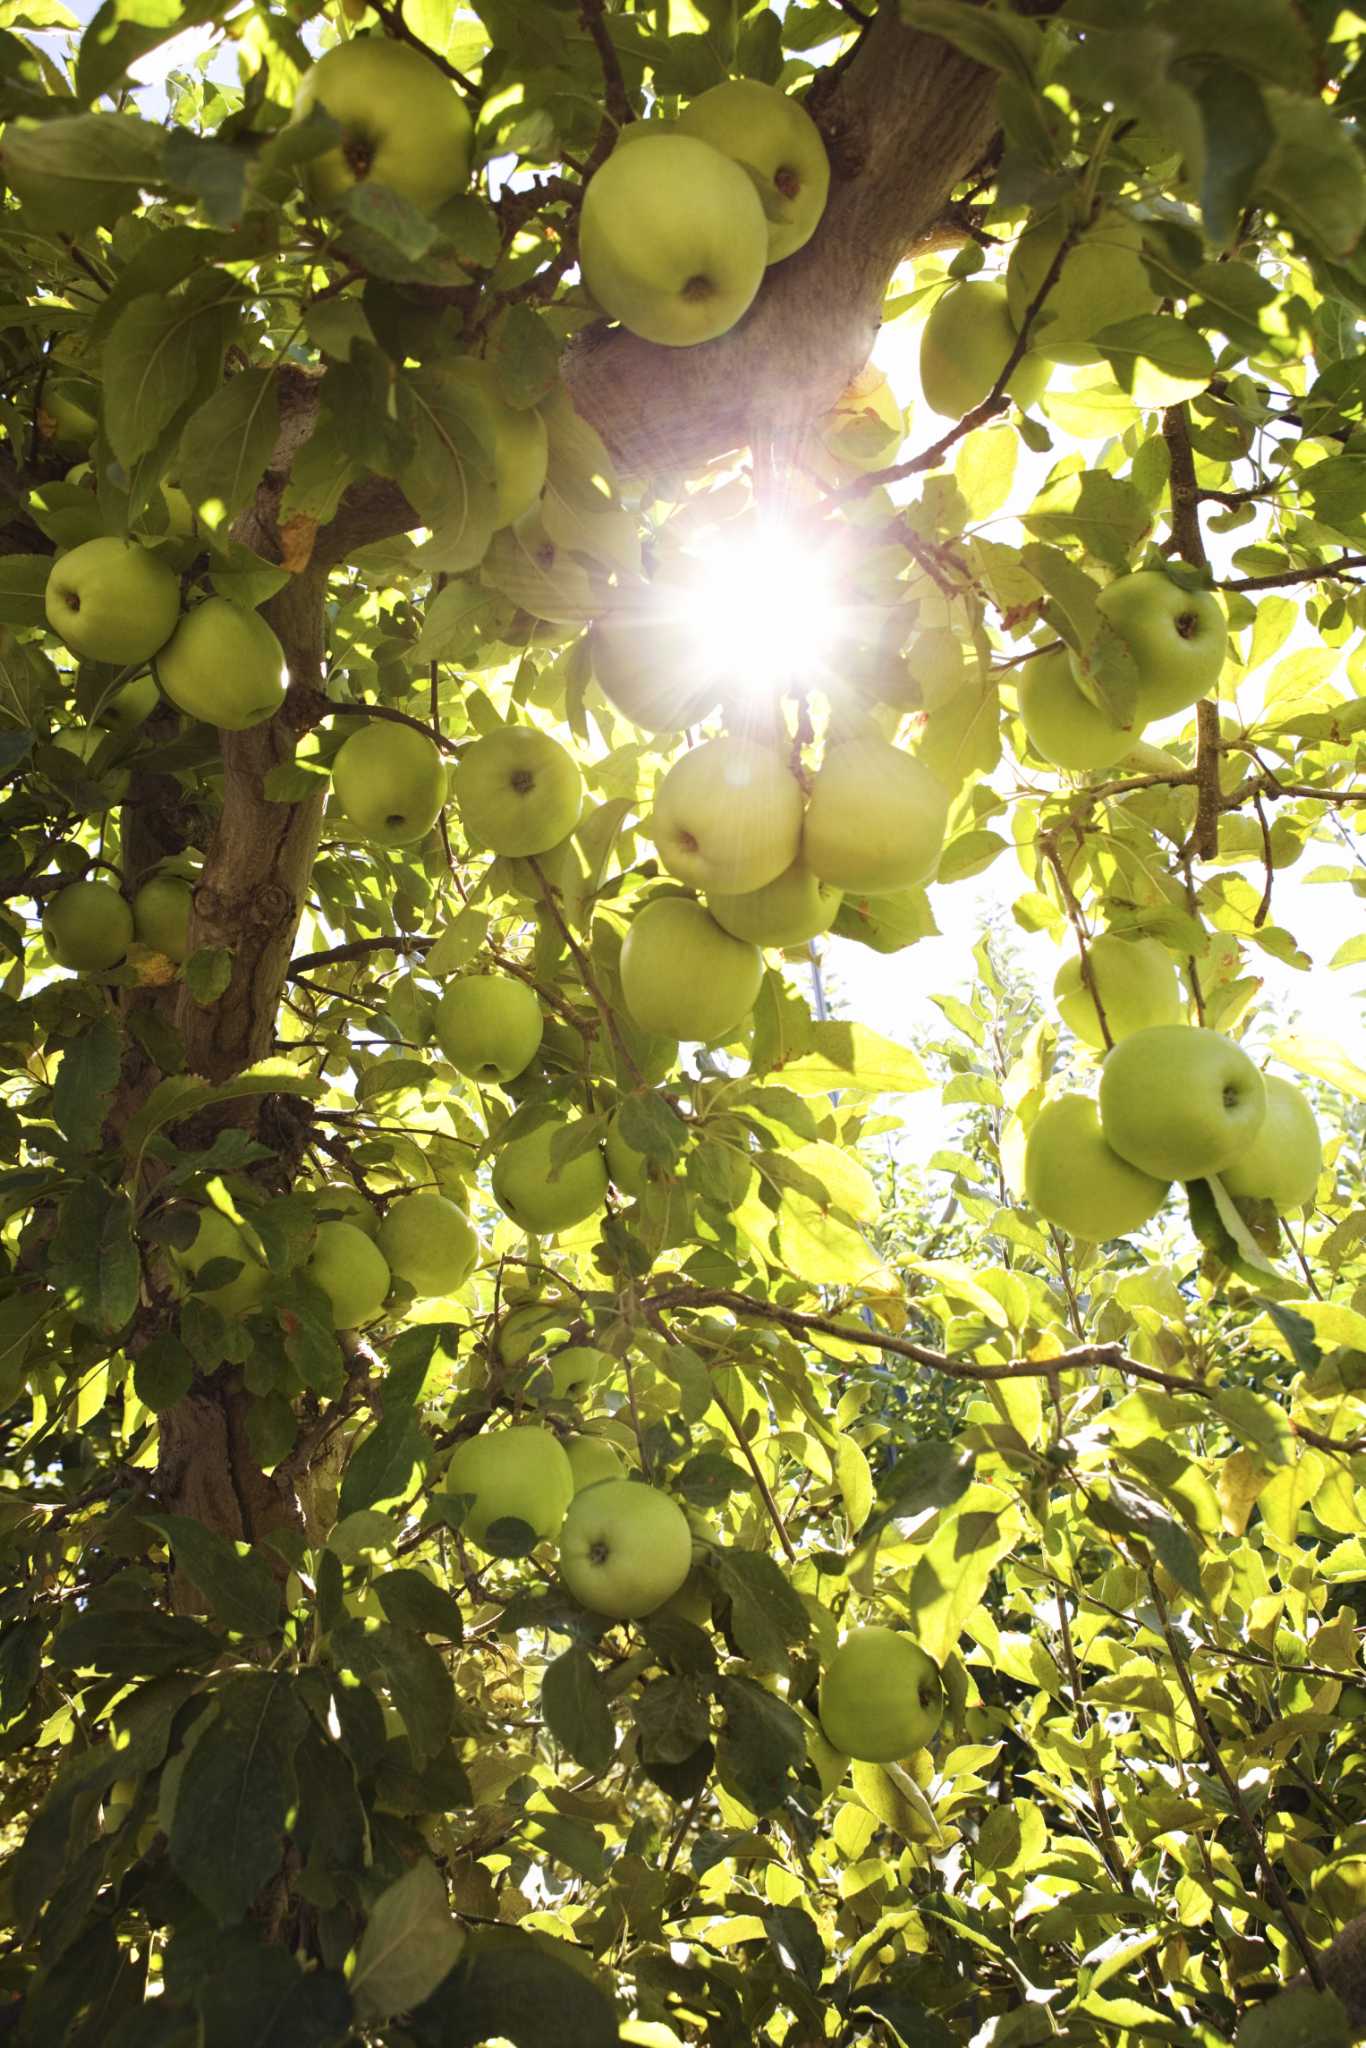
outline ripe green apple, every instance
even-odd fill
[[[477,402],[480,417],[491,433],[495,499],[494,522],[499,527],[510,525],[532,509],[540,498],[547,477],[548,439],[544,418],[535,407],[514,408],[501,393],[494,364],[482,358],[466,356],[445,361],[438,374],[441,382],[449,388],[468,391]]]
[[[366,178],[386,186],[422,211],[431,212],[468,185],[473,137],[472,118],[458,92],[430,60],[409,45],[380,36],[353,39],[329,50],[302,76],[290,118],[298,123],[320,106],[342,126],[339,145],[312,158],[302,169],[308,191],[318,204],[331,206]]]
[[[542,1039],[543,1017],[535,990],[509,975],[468,975],[448,984],[437,1005],[433,1026],[443,1054],[463,1076],[484,1083],[505,1083],[523,1072],[535,1057]]]
[[[763,947],[785,948],[804,944],[830,929],[842,901],[842,892],[817,878],[798,860],[767,885],[743,894],[707,893],[706,908],[721,927],[735,937]]]
[[[48,624],[70,650],[83,658],[124,666],[144,663],[157,654],[175,630],[180,611],[180,586],[176,575],[159,556],[133,542],[105,536],[84,543],[57,558],[48,576],[45,591],[45,608]]]
[[[130,734],[143,724],[152,711],[162,699],[154,678],[149,672],[132,679],[101,704],[99,700],[105,681],[96,670],[84,669],[78,682],[77,701],[85,700],[94,723],[108,731],[121,735]],[[92,687],[86,683],[89,678],[97,678]]]
[[[535,1130],[506,1144],[495,1159],[491,1181],[494,1199],[515,1224],[531,1235],[549,1235],[575,1227],[602,1207],[607,1190],[607,1171],[601,1152],[595,1147],[580,1153],[557,1169],[551,1159],[552,1138],[566,1125],[559,1121],[540,1124]]]
[[[1083,694],[1076,680],[1069,652],[1060,648],[1026,661],[1019,671],[1017,689],[1019,713],[1035,751],[1052,764],[1075,773],[1104,771],[1123,759],[1140,740],[1141,726],[1121,726]]]
[[[611,1181],[622,1192],[633,1197],[643,1197],[650,1183],[650,1161],[646,1155],[628,1144],[620,1130],[620,1111],[615,1111],[609,1120],[605,1141],[605,1154]]]
[[[679,733],[704,718],[718,701],[719,685],[697,675],[699,657],[695,635],[686,616],[675,616],[671,610],[675,594],[667,585],[652,585],[592,622],[588,639],[589,657],[597,684],[616,711],[649,734]]]
[[[812,873],[841,891],[859,894],[895,891],[924,880],[934,870],[942,845],[948,817],[948,795],[920,761],[878,736],[854,738],[828,748],[810,792],[802,840],[802,858]]]
[[[1184,1009],[1176,969],[1170,953],[1158,940],[1148,937],[1129,939],[1106,933],[1089,942],[1088,960],[1113,1043],[1147,1028],[1182,1024]],[[1054,997],[1063,1021],[1082,1042],[1100,1051],[1106,1043],[1094,999],[1082,976],[1080,956],[1074,956],[1063,962],[1054,981]]]
[[[649,1615],[679,1590],[692,1567],[692,1534],[685,1514],[667,1493],[628,1478],[604,1479],[574,1495],[559,1534],[559,1572],[570,1592],[589,1610],[621,1621]]]
[[[1139,673],[1136,721],[1140,726],[1192,706],[1216,682],[1223,665],[1227,643],[1227,623],[1218,597],[1210,590],[1187,591],[1160,570],[1143,570],[1117,578],[1098,597],[1096,606],[1129,647]]]
[[[805,108],[783,91],[754,79],[738,79],[717,84],[690,102],[678,117],[677,130],[710,144],[752,174],[767,215],[768,263],[781,261],[809,241],[824,212],[829,190],[830,164],[820,133]]]
[[[183,962],[188,952],[188,930],[194,894],[194,884],[181,875],[163,872],[152,876],[138,888],[132,906],[135,935],[138,941],[177,963]]]
[[[68,885],[47,901],[43,914],[43,932],[46,949],[58,965],[79,973],[99,973],[114,968],[123,957],[134,937],[134,915],[129,904],[112,883],[84,879]]]
[[[645,827],[667,871],[696,888],[736,895],[756,890],[780,876],[796,858],[802,830],[802,792],[784,759],[775,749],[745,738],[724,735],[687,751],[673,763],[656,789],[653,808]]]
[[[1104,1242],[1138,1229],[1164,1205],[1169,1184],[1131,1165],[1112,1150],[1103,1135],[1095,1102],[1079,1094],[1067,1094],[1044,1105],[1030,1129],[1025,1148],[1024,1180],[1027,1199],[1040,1214],[1072,1236],[1094,1242]]]
[[[479,1240],[466,1214],[453,1201],[435,1191],[419,1191],[401,1197],[388,1207],[378,1232],[378,1246],[393,1276],[406,1282],[418,1298],[448,1296],[462,1287],[473,1270],[479,1251]]]
[[[349,1183],[328,1182],[318,1190],[314,1202],[314,1210],[319,1220],[344,1220],[363,1230],[368,1236],[377,1241],[381,1220],[376,1210],[359,1188]]]
[[[1103,1063],[1099,1092],[1100,1116],[1105,1139],[1116,1152],[1142,1171],[1161,1179],[1194,1180],[1221,1173],[1250,1147],[1264,1121],[1267,1095],[1261,1074],[1241,1048],[1217,1032],[1201,1027],[1177,1025],[1143,1029],[1115,1046]]]
[[[829,1659],[819,1692],[819,1717],[826,1740],[841,1754],[864,1761],[887,1762],[898,1760],[929,1744],[943,1715],[943,1691],[939,1670],[930,1657],[908,1636],[886,1627],[870,1626],[853,1630]]]
[[[1276,1076],[1263,1076],[1267,1109],[1261,1128],[1253,1140],[1220,1175],[1227,1192],[1238,1197],[1269,1200],[1281,1211],[1308,1206],[1314,1199],[1322,1163],[1321,1138],[1307,1097],[1299,1088]]]
[[[682,897],[659,897],[644,905],[634,916],[621,950],[620,974],[623,999],[630,1017],[642,1030],[680,1040],[707,1044],[731,1035],[745,1021],[758,995],[763,976],[763,960],[758,948],[725,932],[699,903]]]
[[[377,1319],[391,1287],[390,1267],[374,1240],[361,1227],[343,1220],[318,1223],[311,1254],[304,1269],[307,1278],[322,1289],[330,1302],[334,1329],[354,1329]]]
[[[375,720],[363,724],[344,741],[332,763],[332,785],[335,798],[349,821],[376,845],[395,848],[424,838],[434,825],[447,799],[446,767],[437,746],[422,732],[396,722]]]
[[[668,346],[686,346],[710,341],[735,326],[759,290],[768,258],[768,226],[759,194],[748,173],[710,144],[673,130],[631,148],[618,148],[594,174],[585,191],[579,225],[579,250],[584,283],[606,314],[643,339]]]
[[[157,680],[168,698],[183,712],[226,730],[241,731],[264,722],[278,710],[285,697],[287,674],[283,649],[275,633],[259,612],[213,595],[186,613],[154,663]]]
[[[577,1435],[569,1440],[566,1451],[574,1476],[576,1494],[597,1483],[625,1478],[627,1469],[624,1458],[608,1439],[587,1435]]]
[[[924,397],[934,412],[958,420],[987,398],[1016,343],[1016,329],[1010,315],[1005,285],[995,280],[972,280],[955,284],[939,298],[923,327],[920,351],[920,375]],[[1028,353],[1017,366],[1007,387],[1007,395],[1024,411],[1034,404],[1047,384],[1048,366],[1043,357]]]
[[[1072,364],[1099,361],[1100,351],[1091,345],[1091,338],[1106,326],[1153,312],[1158,300],[1141,259],[1142,234],[1138,224],[1113,210],[1103,213],[1066,255],[1059,275],[1031,327],[1030,346],[1048,359]],[[1014,245],[1006,280],[1010,317],[1017,330],[1042,286],[1070,223],[1057,209],[1034,222]]]
[[[580,1403],[611,1369],[613,1361],[608,1355],[591,1346],[565,1345],[539,1361],[525,1382],[525,1391],[540,1401],[555,1400]],[[500,1356],[507,1357],[505,1324],[500,1343]],[[569,1321],[570,1311],[563,1320]]]
[[[559,1532],[574,1494],[574,1472],[564,1448],[552,1433],[536,1424],[518,1424],[499,1431],[485,1431],[458,1444],[445,1471],[446,1494],[473,1496],[460,1533],[476,1547],[492,1554],[509,1554],[522,1548],[515,1524],[524,1524],[535,1543],[553,1539]]]
[[[229,1317],[245,1315],[260,1301],[268,1283],[269,1273],[247,1233],[215,1207],[205,1206],[199,1210],[196,1234],[186,1249],[171,1252],[174,1263],[191,1281],[213,1260],[224,1259],[237,1261],[242,1269],[224,1284],[203,1291],[203,1298]]]
[[[573,757],[551,737],[530,726],[508,726],[479,738],[463,751],[454,772],[453,791],[465,833],[471,844],[502,856],[538,856],[557,846],[578,824],[583,798],[582,778]]]

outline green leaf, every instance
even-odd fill
[[[1343,2003],[1334,1991],[1319,1992],[1308,1985],[1297,1985],[1277,1992],[1263,2005],[1245,2015],[1235,2037],[1236,2048],[1346,2048],[1357,2037],[1356,2030],[1349,2026]]]
[[[82,34],[76,69],[76,91],[86,103],[97,99],[126,74],[132,65],[181,31],[212,20],[215,10],[211,0],[201,0],[201,4],[183,4],[183,0],[137,0],[136,10],[130,7],[127,0],[103,0]]]
[[[184,964],[183,979],[192,999],[202,1008],[211,1007],[226,992],[232,977],[232,951],[225,947],[201,947],[191,954]]]
[[[1121,388],[1145,406],[1166,406],[1203,391],[1214,371],[1214,358],[1207,340],[1194,328],[1174,316],[1152,314],[1105,326],[1095,335],[1095,344],[1109,361]]]
[[[58,1666],[72,1670],[92,1669],[123,1677],[158,1676],[181,1668],[207,1664],[223,1652],[222,1638],[188,1617],[142,1610],[97,1608],[78,1614],[66,1623],[54,1640],[52,1654]]]
[[[918,1092],[932,1085],[918,1056],[910,1048],[895,1043],[859,1023],[830,1020],[811,1027],[811,1050],[789,1061],[776,1060],[773,1070],[781,1072],[783,1085],[802,1096],[830,1093],[854,1087],[870,1094]]]
[[[383,1892],[372,1908],[359,1946],[350,1987],[356,2009],[363,2019],[374,2022],[417,2006],[434,1992],[460,1958],[464,1937],[452,1918],[444,1883],[434,1863],[423,1857]]]
[[[255,2048],[332,2048],[351,2037],[352,2003],[345,1980],[338,1971],[324,1968],[303,1969],[284,1949],[261,1942],[254,1947],[247,1968],[238,1957],[206,1982],[199,2002],[203,2028],[203,2048],[241,2048],[248,2042]]]
[[[453,1595],[436,1584],[424,1572],[411,1568],[397,1568],[381,1575],[373,1583],[373,1589],[388,1620],[397,1626],[459,1643],[463,1636],[463,1622],[459,1607]]]
[[[279,1626],[281,1595],[264,1556],[241,1554],[230,1540],[196,1519],[172,1514],[149,1514],[141,1518],[166,1539],[173,1552],[176,1568],[185,1573],[207,1600],[211,1612],[226,1628],[250,1637],[268,1636]]]
[[[725,1714],[725,1725],[717,1745],[716,1770],[724,1788],[757,1815],[764,1815],[782,1802],[791,1775],[806,1760],[805,1728],[790,1706],[745,1677],[724,1676],[717,1684],[717,1696]]]
[[[1289,227],[1331,257],[1346,258],[1354,251],[1366,225],[1366,170],[1347,124],[1320,97],[1293,93],[1269,84],[1264,90],[1265,106],[1275,133],[1275,145],[1258,179],[1258,195],[1278,213]]]
[[[1043,540],[1078,539],[1087,553],[1118,570],[1123,569],[1152,524],[1152,512],[1135,486],[1100,469],[1064,473],[1051,479],[1023,517],[1027,530]]]
[[[488,356],[497,374],[499,393],[513,408],[526,409],[538,403],[558,380],[561,343],[547,319],[525,304],[513,304],[496,325]]]
[[[582,1951],[545,1936],[493,1926],[470,1931],[460,1963],[416,2016],[420,2040],[444,2048],[473,2048],[493,2037],[526,2048],[618,2048],[619,2032],[614,2002],[599,1985]]]
[[[279,1870],[284,1847],[283,1837],[294,1795],[293,1756],[308,1721],[290,1680],[281,1674],[249,1672],[228,1679],[218,1694],[214,1718],[190,1750],[175,1793],[168,1845],[170,1864],[197,1899],[221,1925],[241,1920],[263,1887]]]
[[[364,1679],[380,1678],[388,1688],[393,1704],[404,1724],[418,1767],[439,1754],[448,1741],[455,1718],[455,1697],[450,1674],[440,1653],[421,1636],[388,1624],[367,1629],[357,1623],[347,1622],[332,1633],[333,1661]]]
[[[53,564],[51,555],[31,555],[19,553],[0,559],[0,624],[19,626],[43,626],[46,619],[44,595]],[[31,749],[32,735],[20,758]]]
[[[615,1731],[611,1712],[598,1672],[586,1650],[575,1644],[546,1666],[541,1687],[541,1712],[548,1730],[563,1749],[588,1771],[601,1772],[609,1768],[615,1749]]]
[[[430,1461],[432,1443],[417,1421],[417,1406],[433,1352],[431,1343],[400,1364],[396,1356],[386,1383],[382,1418],[352,1453],[342,1480],[339,1505],[341,1515],[405,1498]]]
[[[716,1567],[719,1586],[731,1601],[731,1626],[742,1655],[762,1670],[784,1672],[788,1668],[787,1647],[807,1641],[811,1630],[810,1615],[782,1569],[766,1552],[729,1549],[717,1553]]]
[[[214,531],[223,526],[252,499],[271,457],[278,429],[278,381],[273,371],[253,368],[233,376],[189,416],[181,432],[176,475],[198,516]]]
[[[1232,65],[1210,65],[1195,92],[1203,128],[1204,158],[1200,182],[1200,199],[1207,237],[1218,246],[1227,246],[1234,239],[1239,222],[1255,188],[1257,177],[1272,147],[1275,133],[1259,86],[1246,72]]]
[[[193,1383],[195,1369],[193,1357],[184,1344],[170,1332],[160,1332],[138,1352],[134,1362],[134,1389],[138,1399],[154,1412],[159,1413],[172,1407],[188,1393]]]
[[[142,190],[158,183],[163,134],[157,127],[125,115],[95,112],[24,128],[11,122],[0,141],[0,172],[35,223],[75,237],[98,225],[108,226],[139,204]]]
[[[48,1276],[79,1320],[108,1335],[124,1329],[137,1305],[140,1268],[132,1227],[132,1208],[126,1196],[92,1177],[79,1182],[62,1201]]]
[[[127,468],[153,448],[178,414],[202,390],[216,385],[231,320],[237,315],[235,301],[227,299],[223,276],[215,272],[168,298],[153,294],[133,302],[117,319],[104,348],[104,430],[114,453]]]
[[[73,1146],[82,1151],[96,1147],[110,1101],[119,1079],[122,1050],[122,1038],[113,1016],[103,1015],[65,1048],[53,1090],[52,1113],[58,1126]]]

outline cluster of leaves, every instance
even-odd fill
[[[953,886],[995,868],[1022,931],[1156,936],[1181,961],[1196,1014],[1317,1079],[1329,1163],[1305,1230],[1203,1198],[1119,1246],[1068,1245],[1018,1199],[1019,1147],[1053,1075],[1084,1061],[983,941],[969,998],[939,997],[945,1034],[915,1048],[809,998],[802,960],[771,964],[745,1041],[683,1067],[623,1013],[617,962],[630,915],[659,877],[640,811],[672,748],[618,718],[594,681],[583,628],[679,532],[744,516],[748,474],[626,484],[558,380],[563,347],[593,316],[570,271],[577,177],[603,143],[602,101],[686,98],[734,72],[784,82],[858,59],[859,11],[830,5],[407,5],[379,13],[478,88],[480,160],[521,159],[520,178],[424,214],[364,186],[320,225],[296,180],[335,132],[324,117],[287,127],[307,8],[232,16],[244,85],[209,61],[170,78],[165,126],[128,111],[126,69],[185,26],[224,36],[223,14],[105,3],[66,68],[34,32],[76,26],[49,0],[0,8],[3,549],[0,560],[1,1175],[0,1592],[0,1990],[31,2043],[531,2044],[817,2042],[1338,2045],[1354,2023],[1316,1956],[1364,1907],[1359,1491],[1366,1298],[1361,1071],[1324,1039],[1268,1033],[1255,962],[1312,963],[1276,910],[1275,879],[1294,866],[1341,895],[1344,968],[1359,962],[1363,482],[1361,31],[1323,0],[1075,0],[1055,15],[905,0],[901,16],[994,72],[1002,145],[955,203],[956,276],[997,265],[1016,231],[1069,194],[1139,221],[1159,312],[1116,328],[1024,418],[997,405],[879,475],[812,495],[868,603],[911,645],[896,728],[954,795],[937,883],[853,936],[903,950],[954,916]],[[148,868],[320,810],[329,761],[363,705],[414,717],[451,749],[515,716],[571,746],[590,793],[579,831],[543,863],[486,860],[443,827],[414,849],[378,851],[329,814],[284,991],[265,986],[266,1037],[227,1075],[192,1051],[229,996],[234,949],[202,945],[180,971],[143,947],[104,982],[53,977],[39,931],[42,901],[74,875]],[[250,757],[164,707],[73,752],[122,683],[53,643],[41,601],[53,549],[115,530],[158,544],[187,579],[254,605],[310,592],[327,637],[325,687],[293,693],[273,751]],[[561,1590],[543,1554],[476,1559],[441,1479],[452,1444],[507,1414],[601,1434],[688,1507],[698,1542],[685,1602],[631,1630],[607,1627]],[[1019,659],[1062,638],[1122,709],[1123,664],[1096,658],[1101,583],[1150,557],[1205,575],[1195,524],[1217,550],[1233,639],[1220,707],[1107,779],[1060,777],[1032,752],[1014,706]],[[471,1209],[486,1252],[471,1287],[356,1338],[300,1276],[322,1184],[343,1177],[375,1205],[433,1185]],[[818,1674],[840,1626],[902,1621],[944,1669],[949,1708],[933,1753],[842,1771],[818,1732]],[[488,1203],[487,1163],[506,1139],[570,1109],[561,1158],[617,1129],[650,1166],[644,1188],[544,1251]],[[442,983],[477,965],[529,979],[548,1019],[540,1059],[506,1091],[474,1088],[433,1047]],[[439,368],[476,348],[549,428],[548,489],[528,520],[493,531],[491,441]],[[184,1197],[249,1211],[273,1273],[261,1312],[242,1322],[169,1282]],[[886,312],[909,323],[945,275],[935,255],[900,276]],[[961,1128],[924,1162],[914,1123],[931,1090]],[[366,525],[356,508],[379,482],[421,522]],[[598,1355],[588,1382],[556,1391],[554,1356],[571,1343]],[[92,419],[93,490],[73,480],[72,408]],[[172,531],[168,483],[194,505],[194,534]]]

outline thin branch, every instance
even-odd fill
[[[401,0],[397,0],[397,4],[390,4],[390,0],[369,0],[369,5],[378,16],[390,35],[416,49],[469,96],[476,108],[482,103],[483,94],[479,86],[445,57],[425,42],[409,26],[404,18]]]
[[[796,1563],[796,1551],[751,1443],[744,1431],[741,1423],[721,1393],[714,1380],[711,1386],[711,1397],[721,1412],[750,1470],[783,1549],[790,1562]]]
[[[363,959],[376,952],[424,953],[438,943],[434,935],[397,934],[356,940],[299,957],[290,962],[289,979],[296,979],[308,970]]]
[[[1301,583],[1339,578],[1354,580],[1345,576],[1345,571],[1366,568],[1366,555],[1345,554],[1332,564],[1218,582],[1214,587],[1236,591],[1253,591],[1273,589]]]
[[[1218,857],[1219,819],[1223,808],[1219,772],[1221,746],[1218,707],[1214,700],[1205,697],[1197,705],[1197,754],[1195,772],[1197,795],[1196,815],[1191,840],[1192,850],[1199,859],[1211,861]]]
[[[1199,1696],[1152,1569],[1147,1574],[1150,1592],[1158,1614],[1162,1633],[1209,1764],[1219,1780],[1245,1834],[1271,1900],[1282,1915],[1312,1984],[1321,1991],[1326,1988],[1316,1951],[1309,1942],[1240,1789],[1224,1761]]]
[[[590,157],[584,168],[585,183],[611,152],[622,129],[636,118],[625,83],[618,53],[610,37],[605,18],[605,0],[580,0],[578,12],[580,22],[592,41],[597,52],[604,83],[604,117]]]
[[[1199,522],[1199,489],[1196,481],[1186,406],[1182,404],[1170,407],[1163,415],[1162,430],[1170,458],[1171,527],[1177,550],[1183,560],[1193,567],[1208,569],[1208,561]]]
[[[587,955],[569,927],[552,886],[548,881],[538,858],[529,856],[528,864],[537,877],[541,897],[574,960],[584,985],[595,1005],[623,1067],[637,1087],[644,1087],[644,1078],[622,1037],[615,1014],[596,979]]]
[[[1089,950],[1089,938],[1079,904],[1072,888],[1053,833],[1040,833],[1036,841],[1039,851],[1054,873],[1078,947],[1080,972],[1083,984],[1095,1007],[1105,1051],[1111,1050],[1114,1042],[1109,1026]]]
[[[439,728],[392,707],[369,704],[330,704],[327,714],[334,717],[354,717],[398,723],[420,732],[443,752],[449,754],[457,751],[456,744],[445,737]]]

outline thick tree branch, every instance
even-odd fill
[[[756,439],[795,443],[808,423],[830,407],[869,358],[887,285],[898,264],[940,217],[957,184],[980,162],[996,131],[994,77],[945,42],[902,27],[896,8],[882,7],[845,65],[815,81],[808,104],[832,155],[831,197],[819,229],[806,247],[769,270],[755,303],[734,330],[707,345],[670,350],[601,324],[575,338],[563,368],[574,405],[600,432],[615,462],[629,475],[688,469]]]

